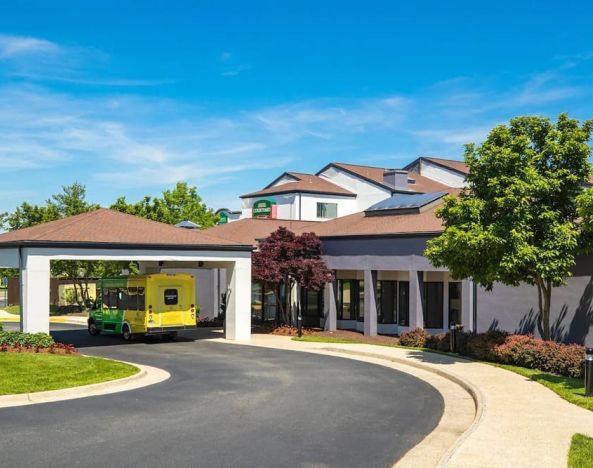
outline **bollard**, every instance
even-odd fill
[[[593,396],[593,348],[586,348],[585,355],[585,396],[589,397]]]
[[[456,326],[455,322],[451,322],[450,325],[450,353],[454,353],[456,349]]]
[[[300,310],[299,310],[297,318],[297,335],[299,338],[302,337],[302,316]]]

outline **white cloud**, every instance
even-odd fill
[[[14,58],[19,56],[23,56],[41,54],[53,54],[59,52],[61,49],[59,45],[53,42],[46,40],[32,37],[8,35],[0,35],[0,59]]]

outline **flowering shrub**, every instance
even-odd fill
[[[400,335],[399,344],[403,346],[418,347],[426,347],[428,342],[431,337],[430,334],[423,329],[420,328],[417,328],[404,332]]]
[[[0,331],[0,352],[43,352],[61,354],[71,354],[77,352],[76,348],[72,345],[60,343],[56,343],[52,337],[44,333],[28,333],[18,332]]]
[[[482,360],[519,366],[576,378],[582,378],[584,369],[584,347],[580,345],[558,343],[551,341],[546,341],[525,335],[510,335],[504,331],[495,330],[484,334],[457,332],[457,349],[459,354]],[[422,329],[415,329],[408,332],[401,333],[400,344],[405,346],[424,347],[441,351],[449,351],[449,333],[444,333],[432,336]]]
[[[537,339],[532,336],[511,335],[504,342],[496,346],[493,351],[498,362],[511,364],[577,378],[582,377],[584,366],[584,347],[576,344],[564,344]]]

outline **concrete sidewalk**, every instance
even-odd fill
[[[477,390],[477,405],[474,422],[457,441],[441,461],[444,466],[457,467],[566,467],[571,438],[577,432],[593,437],[593,412],[578,407],[567,402],[545,387],[517,374],[489,365],[434,353],[372,345],[358,344],[317,343],[292,341],[290,337],[266,335],[253,335],[249,345],[340,355],[347,357],[367,358],[371,362],[382,359],[407,372],[416,367],[446,375]],[[418,464],[414,466],[431,466]],[[459,392],[465,391],[458,387]]]

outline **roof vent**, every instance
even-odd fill
[[[386,170],[383,175],[383,183],[397,190],[408,190],[408,172],[404,170]]]
[[[188,229],[199,229],[200,227],[199,225],[191,221],[187,220],[180,222],[175,225],[177,227]]]

